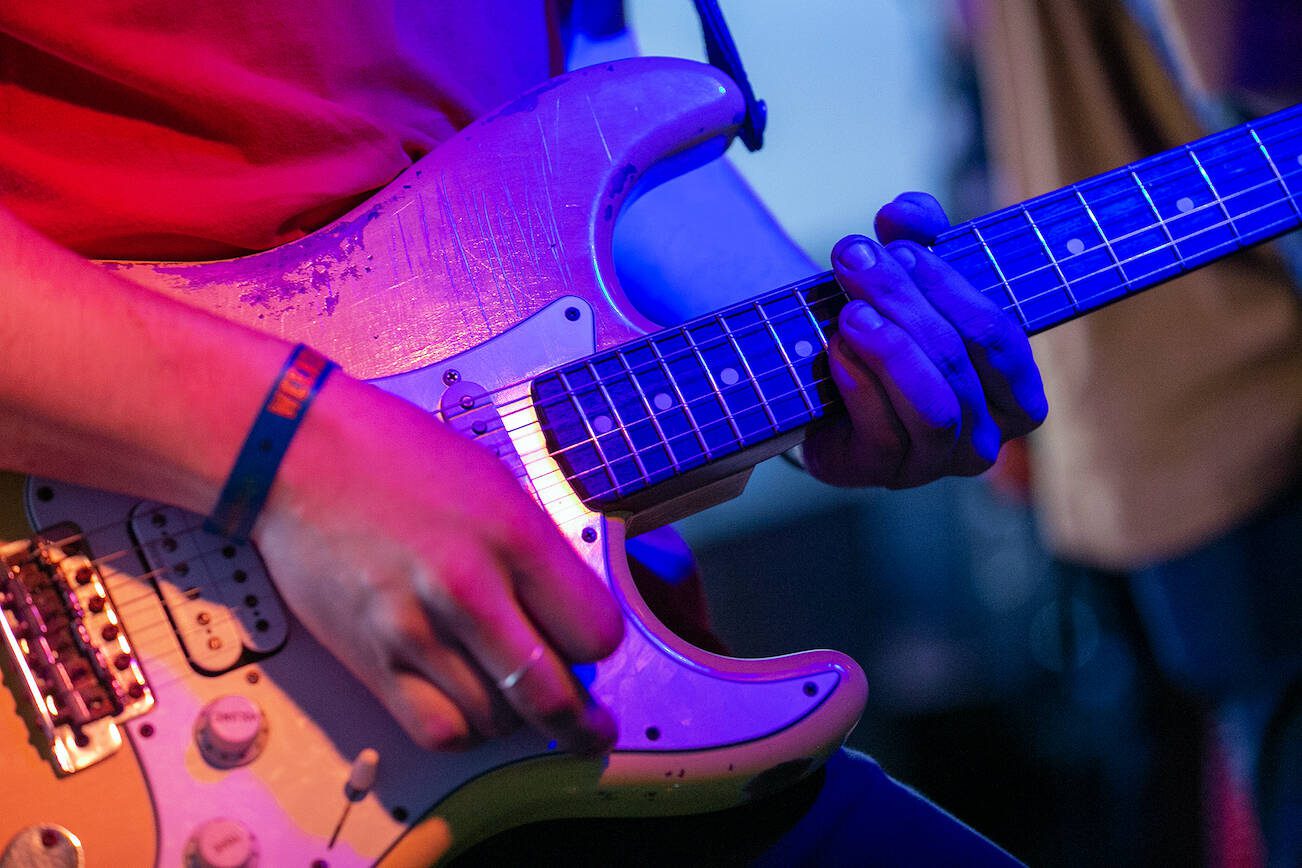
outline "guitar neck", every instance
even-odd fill
[[[841,410],[840,400],[827,376],[825,348],[847,297],[828,272],[571,364],[535,379],[532,392],[551,450],[585,504],[598,509],[617,508],[629,498],[693,470],[747,453]],[[931,249],[1033,334],[1132,295],[1225,256],[1302,226],[1302,106],[1297,106],[950,228],[937,239]]]

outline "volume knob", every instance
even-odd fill
[[[243,695],[231,694],[215,698],[203,708],[195,724],[194,733],[199,752],[209,764],[219,768],[231,768],[249,763],[259,755],[265,745],[268,732],[266,720],[259,706]]]
[[[259,850],[256,838],[248,828],[235,820],[220,818],[205,822],[191,835],[185,850],[185,868],[254,868],[258,863]]]

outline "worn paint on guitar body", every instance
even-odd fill
[[[591,688],[622,721],[618,747],[606,763],[561,756],[528,732],[457,756],[424,753],[409,742],[369,695],[292,617],[285,645],[265,658],[213,677],[195,673],[167,625],[167,613],[136,565],[110,564],[115,596],[131,593],[137,605],[124,619],[157,696],[155,710],[127,724],[128,748],[87,772],[57,779],[5,707],[0,843],[31,822],[60,820],[83,839],[89,865],[153,863],[156,826],[158,864],[178,865],[194,827],[217,816],[239,820],[257,836],[264,864],[296,864],[320,858],[331,864],[427,864],[506,827],[553,816],[669,814],[724,808],[809,773],[841,743],[862,710],[867,688],[861,671],[844,655],[820,651],[756,662],[709,656],[678,639],[656,621],[636,592],[623,553],[625,517],[592,514],[571,494],[547,505],[554,519],[620,599],[628,621],[625,643],[592,676]],[[614,276],[610,245],[614,222],[637,182],[654,165],[705,159],[721,153],[741,120],[742,101],[729,80],[706,66],[673,60],[638,60],[577,71],[545,84],[471,126],[342,219],[299,241],[245,259],[197,264],[104,263],[118,274],[229,319],[321,349],[348,370],[436,411],[448,368],[490,391],[518,384],[497,400],[527,397],[528,379],[548,368],[639,336],[654,327],[629,305]],[[22,537],[34,527],[70,520],[85,528],[111,526],[96,537],[96,555],[131,544],[125,524],[134,500],[55,483],[44,501],[27,486],[20,513],[12,479],[4,538]],[[271,724],[265,752],[247,766],[224,771],[207,766],[195,747],[191,725],[206,701],[234,692],[256,700]],[[371,794],[353,806],[334,849],[325,846],[344,805],[342,788],[354,755],[368,745],[380,751],[379,779]],[[542,439],[528,406],[517,412],[516,451],[532,451]],[[722,467],[698,482],[716,493],[738,467]],[[129,824],[108,810],[76,808],[106,801],[135,818]],[[554,314],[579,309],[579,320]]]

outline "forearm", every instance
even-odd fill
[[[59,247],[6,212],[0,210],[0,341],[4,362],[0,370],[0,468],[49,475],[87,485],[170,502],[200,512],[208,512],[254,416],[289,348],[283,342],[225,321],[138,286]]]

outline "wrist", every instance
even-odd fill
[[[336,365],[320,353],[304,344],[299,344],[290,352],[246,436],[206,524],[208,531],[239,539],[248,537],[269,495],[286,452],[318,393]]]

